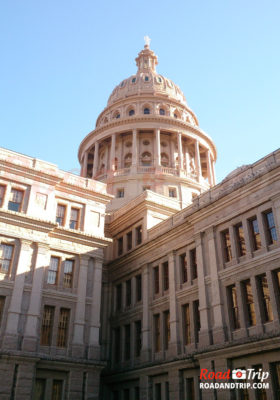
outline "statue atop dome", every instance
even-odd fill
[[[150,46],[151,38],[150,37],[146,35],[145,37],[144,35],[145,47],[145,48],[149,48]]]

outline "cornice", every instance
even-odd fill
[[[25,214],[7,210],[0,210],[0,221],[5,223],[9,225],[14,225],[22,227],[29,229],[36,230],[41,232],[48,233],[57,226],[57,224],[50,221],[44,220],[30,216]]]
[[[51,232],[50,233],[50,237],[68,241],[73,241],[80,244],[92,247],[92,246],[96,246],[100,248],[104,248],[108,246],[108,244],[112,242],[112,239],[100,236],[87,234],[87,233],[79,231],[74,231],[59,226],[55,226],[57,227]]]

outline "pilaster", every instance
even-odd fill
[[[146,264],[143,268],[143,276],[142,274],[143,283],[142,288],[143,286],[143,310],[142,333],[142,340],[141,361],[145,362],[149,360],[150,358],[151,347],[150,338],[150,330],[149,305],[149,297],[150,281],[148,264]]]
[[[99,147],[99,143],[97,142],[95,143],[94,156],[93,169],[92,174],[92,178],[94,179],[97,173],[98,163],[98,157]]]

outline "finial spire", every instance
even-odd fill
[[[151,41],[150,37],[146,35],[145,37],[144,35],[145,47],[145,48],[149,48],[150,47],[150,43]]]

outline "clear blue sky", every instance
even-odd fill
[[[189,105],[197,115],[201,126],[214,140],[218,149],[217,176],[219,181],[236,167],[253,162],[279,147],[280,81],[280,1],[240,0],[222,0],[136,1],[52,0],[45,1],[31,0],[1,1],[0,10],[0,34],[1,52],[0,75],[0,118],[1,146],[55,163],[66,171],[78,169],[77,150],[80,142],[86,134],[94,128],[96,118],[106,105],[107,100],[115,85],[136,71],[135,58],[144,45],[143,36],[148,35],[152,38],[151,47],[159,57],[158,72],[172,79],[184,92]]]

